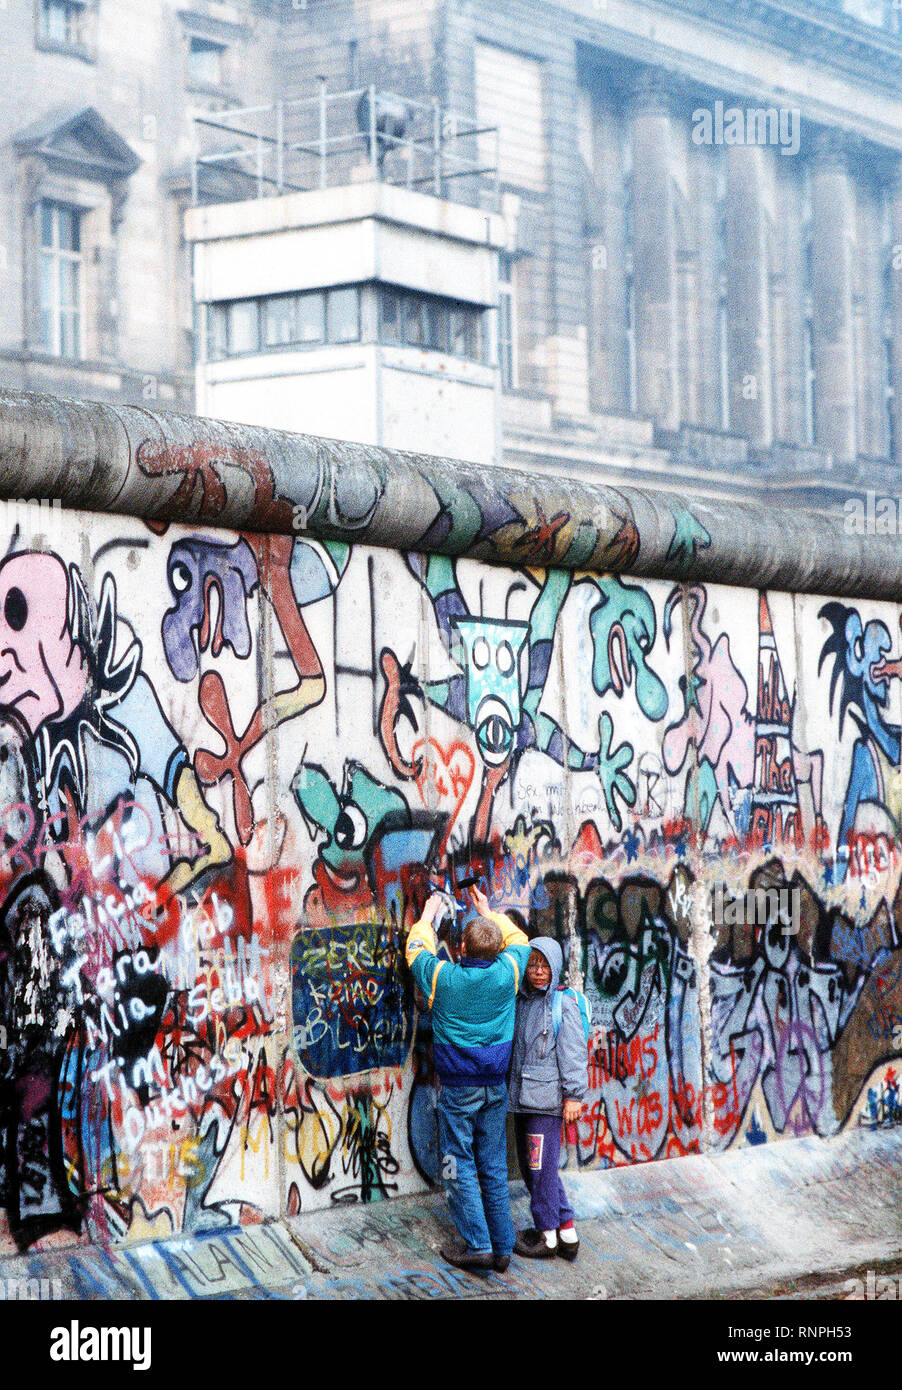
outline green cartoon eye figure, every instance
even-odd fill
[[[471,832],[476,841],[487,835],[493,795],[527,750],[536,749],[570,770],[595,772],[601,782],[610,823],[618,832],[623,826],[622,806],[635,806],[636,787],[629,773],[635,752],[630,741],[616,743],[612,710],[603,708],[598,717],[598,748],[583,749],[573,741],[541,702],[550,667],[557,619],[574,583],[592,588],[588,625],[591,642],[591,680],[595,696],[621,699],[632,686],[640,710],[649,721],[660,721],[668,709],[667,689],[649,662],[657,631],[654,601],[641,586],[625,584],[615,576],[579,575],[557,569],[525,571],[539,589],[526,622],[472,616],[448,556],[408,556],[408,565],[431,599],[443,646],[460,670],[455,674],[420,684],[409,661],[402,666],[392,649],[384,648],[379,659],[387,683],[380,710],[380,731],[386,756],[398,777],[416,777],[417,763],[398,744],[398,725],[405,719],[416,733],[420,732],[412,701],[415,697],[443,709],[452,718],[472,729],[483,764],[483,782]],[[527,588],[520,580],[510,590]]]
[[[468,721],[475,732],[478,748],[485,763],[490,766],[501,766],[511,754],[515,734],[521,722],[521,699],[519,661],[529,630],[527,622],[503,621],[455,617],[451,623],[453,633],[452,656],[466,672]]]
[[[314,866],[314,878],[327,909],[366,905],[372,899],[367,877],[367,853],[377,836],[390,828],[409,827],[410,815],[405,799],[397,792],[379,783],[356,761],[350,760],[345,764],[342,789],[338,791],[325,771],[316,765],[300,763],[292,783],[292,789],[299,809],[312,836],[324,835]]]

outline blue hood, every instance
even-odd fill
[[[548,989],[553,992],[558,987],[563,967],[563,955],[561,947],[556,940],[546,937],[539,937],[529,941],[530,950],[535,949],[544,956],[551,970],[551,980]]]

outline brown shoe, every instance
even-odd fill
[[[577,1258],[580,1243],[578,1239],[572,1242],[566,1242],[558,1238],[557,1254],[566,1260],[573,1261]]]
[[[517,1233],[514,1249],[515,1253],[525,1258],[542,1259],[554,1258],[560,1248],[557,1239],[553,1246],[549,1246],[540,1232],[532,1228]]]
[[[496,1273],[504,1273],[510,1265],[510,1255],[501,1256],[496,1254],[493,1258],[493,1268]]]
[[[491,1251],[485,1252],[474,1251],[465,1246],[441,1246],[441,1253],[444,1259],[450,1264],[456,1267],[467,1270],[492,1270],[495,1257]]]

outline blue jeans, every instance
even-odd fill
[[[464,1242],[470,1250],[504,1256],[512,1252],[515,1236],[510,1206],[506,1153],[506,1135],[507,1087],[503,1083],[489,1087],[457,1087],[441,1085],[438,1098],[439,1154],[442,1179],[452,1217]]]

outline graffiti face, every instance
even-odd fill
[[[521,622],[455,618],[452,627],[459,640],[460,662],[466,668],[468,720],[475,732],[478,747],[484,761],[490,766],[500,766],[509,757],[521,716],[519,658],[528,634],[528,625]]]
[[[884,623],[872,619],[863,628],[858,612],[852,611],[847,618],[845,630],[847,665],[851,674],[862,682],[864,689],[877,705],[886,706],[888,696],[888,680],[886,672],[885,654],[892,645],[890,635]]]
[[[897,773],[900,749],[900,728],[886,720],[890,679],[902,674],[899,660],[886,660],[891,643],[887,625],[876,619],[863,623],[858,611],[833,600],[820,609],[817,617],[828,620],[832,629],[821,650],[818,671],[831,658],[829,701],[831,713],[838,695],[839,732],[841,737],[846,717],[850,713],[862,736],[854,743],[843,809],[837,836],[839,866],[837,878],[843,879],[848,868],[852,839],[857,832],[859,809],[871,805],[881,806],[892,824],[898,825],[902,816],[902,786]]]
[[[292,787],[299,808],[312,833],[324,832],[326,838],[320,846],[314,874],[327,902],[337,894],[342,898],[355,897],[366,890],[366,853],[375,836],[391,824],[409,824],[409,812],[403,796],[376,781],[359,763],[348,762],[345,767],[342,792],[338,793],[323,769],[302,763],[295,776]]]
[[[886,656],[891,646],[890,634],[885,624],[875,618],[864,624],[858,611],[837,602],[830,602],[820,609],[818,616],[831,624],[832,632],[824,643],[819,660],[819,672],[828,658],[832,658],[829,692],[831,711],[838,688],[841,734],[846,711],[850,706],[857,707],[864,715],[869,726],[874,732],[883,727],[882,711],[887,704],[889,679],[900,674],[898,662],[887,661]]]
[[[200,654],[209,649],[215,658],[226,646],[240,659],[250,655],[251,641],[246,602],[257,584],[257,568],[251,549],[243,539],[230,546],[193,538],[177,542],[171,549],[167,570],[168,583],[175,603],[164,616],[162,626],[163,645],[170,668],[178,680],[186,682],[197,676]]]
[[[7,558],[0,566],[0,700],[17,711],[33,734],[44,724],[66,718],[84,698],[87,681],[83,656],[72,635],[69,623],[69,586],[66,568],[56,556],[31,553]]]
[[[610,689],[619,697],[635,680],[636,698],[644,714],[651,720],[661,719],[668,709],[668,696],[663,683],[648,664],[648,656],[656,637],[656,620],[653,602],[645,591],[634,586],[627,586],[615,578],[598,582],[605,599],[592,612],[590,626],[593,642],[593,685],[600,696]]]

